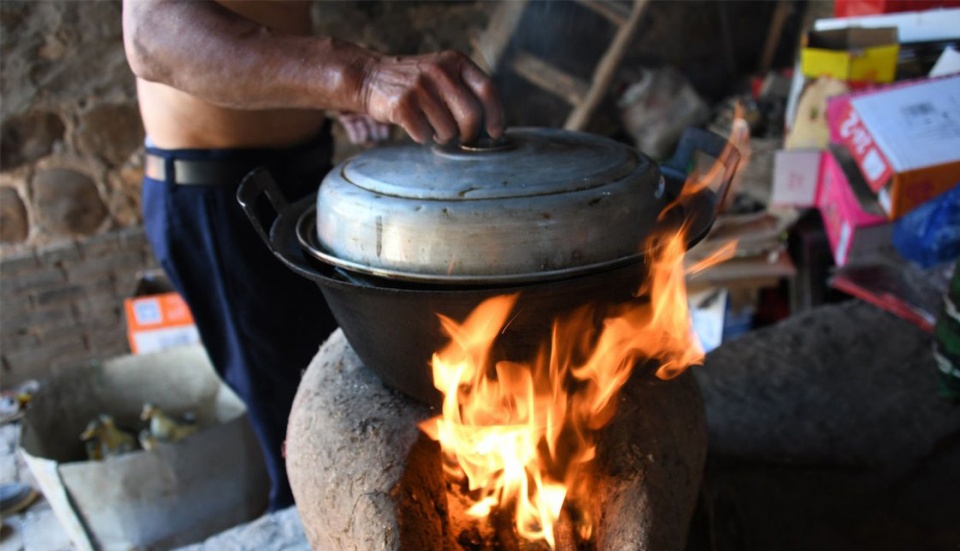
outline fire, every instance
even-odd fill
[[[519,294],[498,296],[481,303],[462,323],[439,314],[443,330],[450,336],[449,344],[432,357],[434,385],[443,393],[442,413],[420,427],[441,444],[447,476],[465,482],[475,500],[468,513],[482,519],[496,510],[512,509],[518,536],[530,541],[542,540],[555,549],[554,531],[565,503],[575,504],[588,498],[589,485],[585,468],[597,453],[593,435],[613,417],[616,397],[637,363],[653,360],[659,364],[655,374],[662,379],[674,378],[690,366],[702,363],[704,352],[692,328],[688,307],[684,263],[687,228],[652,236],[646,245],[650,252],[647,276],[636,292],[646,298],[597,312],[595,306],[584,307],[552,322],[551,337],[532,359],[496,360],[491,350],[499,334],[509,322]],[[678,205],[705,186],[715,170],[684,186],[685,194],[676,201]],[[726,259],[734,252],[726,248],[691,268],[697,270]],[[590,538],[590,519],[580,519],[581,538]]]

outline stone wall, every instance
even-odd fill
[[[122,46],[120,1],[84,2],[58,1],[30,2],[6,1],[0,3],[0,95],[0,250],[0,383],[5,388],[27,378],[42,378],[64,366],[127,352],[122,300],[133,290],[136,272],[155,265],[141,228],[139,188],[143,131],[138,116],[133,77],[127,66]]]

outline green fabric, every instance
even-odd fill
[[[938,370],[939,382],[938,394],[946,398],[960,402],[960,259],[958,259],[952,278],[947,291],[944,296],[944,304],[937,321],[935,333],[934,355]]]

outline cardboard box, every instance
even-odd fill
[[[875,193],[888,216],[895,219],[960,183],[960,73],[947,77],[907,82],[885,87],[829,98],[827,110],[831,142],[843,145],[854,158],[870,189]]]
[[[819,191],[817,201],[836,266],[842,266],[852,261],[870,256],[874,254],[893,250],[892,237],[893,225],[885,215],[864,211],[849,183],[854,174],[848,174],[830,150],[823,153]]]
[[[780,150],[775,153],[772,196],[771,205],[776,206],[815,207],[816,203],[819,180],[822,151],[817,149],[805,150]]]
[[[843,81],[857,83],[888,83],[893,81],[895,77],[899,50],[898,32],[896,27],[879,28],[852,28],[819,31],[814,30],[805,35],[804,44],[801,50],[801,70],[805,76],[813,78],[827,76]]]
[[[252,520],[266,511],[269,481],[257,441],[250,426],[243,403],[216,375],[204,350],[196,344],[152,354],[122,356],[96,365],[62,371],[42,384],[24,415],[20,452],[77,551],[151,549],[167,549],[199,541],[235,525]],[[157,450],[135,451],[97,461],[88,461],[79,436],[89,421],[102,413],[113,414],[118,426],[133,432],[144,425],[138,415],[145,401],[155,404],[171,415],[195,414],[200,431],[174,443],[159,443]]]
[[[956,0],[835,0],[834,7],[834,13],[836,17],[848,17],[889,13],[926,10],[947,7],[960,7],[960,1]]]
[[[136,354],[149,353],[200,342],[199,334],[190,311],[182,297],[174,291],[172,286],[162,271],[154,270],[138,274],[136,286],[131,298],[125,300],[125,309],[129,343],[132,352]]]

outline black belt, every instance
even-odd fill
[[[321,143],[314,147],[308,147],[292,152],[285,152],[279,149],[276,157],[272,156],[270,162],[263,163],[249,162],[245,163],[234,160],[206,160],[172,159],[149,152],[145,153],[144,170],[146,177],[160,181],[168,181],[183,185],[238,185],[245,176],[257,166],[275,164],[292,174],[297,174],[329,168],[330,154],[330,145]],[[172,166],[172,174],[168,174],[168,169]]]
[[[151,153],[146,153],[145,160],[145,175],[152,179],[160,181],[168,181],[184,185],[213,185],[238,184],[242,179],[253,167],[246,166],[220,161],[211,161],[176,159],[172,160],[172,174],[167,177],[168,159]]]

